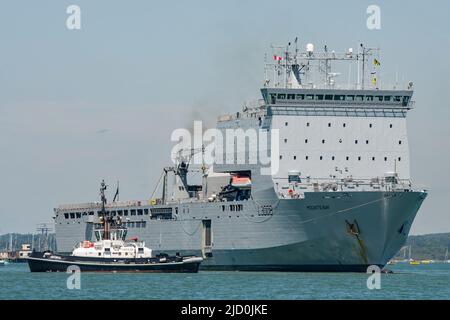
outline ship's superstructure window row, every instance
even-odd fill
[[[389,103],[396,104],[401,103],[404,107],[408,104],[410,100],[410,96],[398,95],[359,95],[351,94],[347,95],[339,94],[299,94],[271,93],[270,96],[271,97],[270,102],[273,104],[282,101],[292,102],[297,101],[319,101],[342,102],[373,103]]]

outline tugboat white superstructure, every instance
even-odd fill
[[[264,84],[261,90],[263,99],[235,114],[219,116],[217,127],[219,133],[228,139],[227,130],[240,130],[241,134],[226,141],[222,145],[245,145],[252,132],[278,132],[269,138],[268,153],[272,160],[270,164],[250,161],[251,151],[235,154],[216,152],[214,166],[201,165],[201,184],[188,181],[190,163],[195,154],[206,151],[202,146],[180,152],[176,166],[164,168],[162,198],[143,201],[112,202],[105,208],[111,216],[122,218],[131,234],[145,240],[157,252],[201,255],[204,259],[201,268],[216,270],[365,271],[369,265],[384,266],[404,244],[413,221],[428,192],[415,188],[410,176],[406,116],[413,107],[413,83],[387,88],[380,79],[378,50],[359,46],[355,53],[352,48],[343,53],[336,53],[325,46],[323,52],[315,52],[313,45],[307,44],[305,53],[298,51],[297,40],[283,49],[274,47],[273,60],[266,63]],[[61,206],[55,210],[56,238],[59,251],[66,252],[74,242],[93,238],[99,218],[100,203]],[[347,85],[340,85],[337,80],[339,73],[331,68],[344,63],[353,66],[356,82],[349,75]],[[168,187],[168,175],[175,177],[171,193]]]

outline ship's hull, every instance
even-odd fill
[[[179,206],[180,215],[171,220],[153,220],[144,216],[139,218],[148,220],[145,228],[129,229],[129,235],[138,237],[157,252],[164,252],[171,254],[178,252],[183,255],[202,255],[205,259],[200,269],[211,270],[277,271],[336,271],[365,272],[370,264],[382,267],[394,256],[405,242],[416,214],[426,196],[426,192],[405,192],[359,191],[357,192],[316,192],[306,193],[304,199],[284,199],[259,203],[255,201],[220,203],[191,203]],[[71,252],[73,244],[89,236],[89,223],[68,223],[63,220],[56,228],[58,251]],[[211,224],[211,246],[204,248],[205,234],[204,222],[209,220]],[[223,209],[223,205],[229,206],[233,203],[243,203],[243,211],[231,212]],[[271,207],[270,213],[260,211],[263,205]]]

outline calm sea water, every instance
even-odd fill
[[[264,272],[201,272],[193,274],[81,274],[81,290],[69,290],[66,285],[68,274],[62,273],[30,273],[27,264],[10,264],[0,268],[0,299],[169,299],[450,299],[450,264],[436,264],[412,266],[408,264],[399,264],[389,267],[395,274],[381,274],[381,290],[369,290],[366,285],[367,275],[355,273],[286,273]]]

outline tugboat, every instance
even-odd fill
[[[31,272],[66,272],[69,266],[75,266],[79,268],[81,272],[150,272],[158,273],[171,272],[178,272],[193,273],[198,272],[199,266],[203,259],[196,256],[187,256],[160,254],[153,257],[151,248],[145,247],[145,243],[136,238],[129,240],[125,240],[127,234],[127,230],[120,217],[113,217],[106,213],[105,207],[106,201],[105,193],[106,185],[102,180],[100,191],[102,206],[100,222],[94,232],[97,242],[85,241],[78,244],[73,251],[71,255],[62,255],[54,253],[51,251],[37,252],[33,251],[27,258],[28,264]]]

